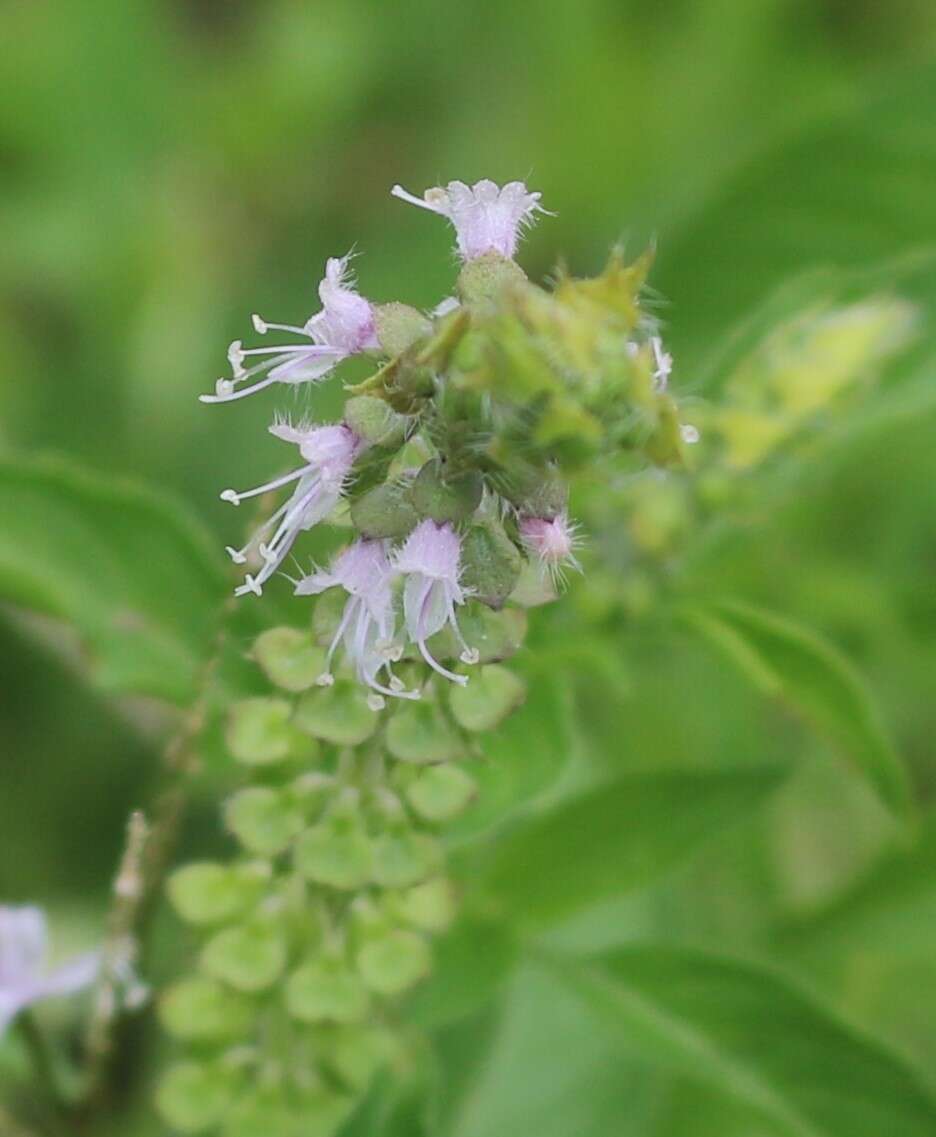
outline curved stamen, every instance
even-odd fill
[[[434,671],[451,681],[463,686],[468,683],[468,677],[456,674],[446,669],[433,658],[429,652],[426,646],[425,640],[420,639],[417,645],[424,659]]]

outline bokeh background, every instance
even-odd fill
[[[0,446],[7,455],[65,454],[106,475],[134,476],[169,490],[228,540],[219,487],[259,482],[280,461],[255,401],[211,409],[195,401],[225,369],[226,343],[248,332],[250,312],[293,322],[311,313],[324,258],[354,249],[363,293],[429,307],[450,292],[455,267],[445,226],[388,197],[397,180],[414,191],[453,178],[527,179],[557,216],[543,219],[524,246],[523,265],[538,279],[562,257],[575,272],[597,271],[611,242],[659,249],[653,281],[675,363],[675,389],[699,401],[718,397],[720,349],[755,309],[815,269],[888,286],[920,306],[921,339],[891,380],[884,414],[800,470],[796,492],[703,568],[712,584],[813,624],[847,653],[869,680],[926,808],[935,791],[936,512],[936,339],[928,321],[936,280],[926,256],[936,236],[936,9],[929,0],[578,0],[574,3],[384,0],[2,0],[0,70]],[[660,650],[649,638],[630,651],[617,692],[591,696],[582,745],[605,767],[799,755],[799,772],[750,828],[727,836],[655,897],[593,914],[566,934],[598,944],[652,923],[678,938],[743,947],[763,919],[756,900],[769,874],[776,910],[792,921],[849,895],[891,850],[894,835],[868,792],[843,780],[820,746],[772,721],[742,682],[689,640]],[[0,898],[47,903],[66,944],[93,937],[128,812],[154,778],[158,712],[97,694],[60,629],[9,608],[0,613]],[[687,1084],[662,1101],[660,1084],[604,1047],[541,975],[516,981],[502,1034],[457,1137],[519,1132],[550,1136],[753,1134],[722,1104]],[[898,874],[887,914],[872,913],[871,947],[848,951],[849,930],[802,957],[802,969],[844,1010],[936,1074],[936,862],[922,854]],[[563,1038],[561,1067],[542,1039]]]

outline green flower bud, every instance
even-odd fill
[[[456,899],[452,883],[441,876],[419,884],[399,895],[395,900],[395,910],[403,920],[419,930],[435,934],[443,933],[452,923],[456,914]]]
[[[223,865],[211,862],[198,862],[179,868],[170,876],[167,887],[169,897],[178,914],[192,924],[209,925],[236,919],[255,907],[262,896],[270,878],[270,867],[262,862],[236,865]]]
[[[383,351],[390,356],[399,355],[432,333],[433,323],[421,312],[405,303],[391,302],[373,307],[378,340]]]
[[[362,1092],[369,1086],[378,1070],[392,1058],[396,1049],[396,1041],[388,1031],[382,1028],[359,1026],[347,1026],[331,1029],[323,1040],[322,1053],[323,1059],[331,1071],[354,1091]]]
[[[263,917],[257,917],[244,924],[224,930],[209,940],[202,951],[200,966],[206,974],[229,984],[239,991],[252,992],[264,990],[274,984],[286,966],[287,946],[280,922]]]
[[[249,765],[262,765],[280,762],[293,754],[301,738],[291,725],[292,705],[284,700],[272,698],[252,698],[233,705],[230,711],[225,736],[227,745],[233,757],[239,762]]]
[[[337,889],[352,890],[363,888],[372,879],[373,851],[359,812],[356,791],[350,790],[323,821],[303,834],[296,843],[294,855],[296,868],[306,878]]]
[[[156,1094],[156,1106],[163,1118],[173,1129],[186,1134],[199,1133],[217,1124],[232,1106],[237,1082],[235,1072],[231,1067],[218,1063],[202,1063],[188,1062],[172,1066],[164,1076]]]
[[[230,798],[225,807],[225,820],[228,828],[248,851],[265,856],[274,856],[286,849],[306,824],[303,814],[290,791],[273,789],[266,787],[250,787],[240,791]]]
[[[426,820],[438,823],[450,820],[462,813],[473,799],[477,791],[475,783],[460,767],[450,764],[440,764],[421,771],[406,789],[406,797],[413,809]],[[473,677],[470,687],[475,682]]]
[[[644,451],[649,458],[658,465],[676,467],[686,466],[685,451],[676,403],[668,395],[661,395],[658,400],[657,413],[657,424],[652,436],[644,443]]]
[[[439,870],[443,858],[440,845],[433,837],[395,826],[392,830],[381,834],[374,843],[373,881],[382,887],[397,888],[415,885]]]
[[[519,577],[523,561],[520,552],[510,540],[499,521],[487,520],[473,525],[462,538],[461,549],[462,582],[476,600],[496,610],[501,608],[512,592]]]
[[[284,690],[294,693],[299,693],[310,688],[325,669],[325,652],[314,643],[310,634],[297,629],[283,626],[269,629],[261,634],[253,644],[252,654],[272,684]]]
[[[366,395],[360,395],[348,399],[344,407],[344,420],[357,436],[373,446],[385,448],[397,448],[403,443],[410,428],[410,420],[405,416],[394,411],[384,399]]]
[[[470,517],[480,504],[483,488],[480,476],[475,473],[464,474],[450,479],[444,478],[442,463],[438,458],[423,465],[410,489],[410,500],[421,518],[430,518],[438,523],[463,521]]]
[[[364,942],[357,952],[356,963],[364,981],[371,990],[383,996],[398,995],[412,986],[427,975],[431,966],[431,953],[425,940],[415,933],[403,930],[389,930],[375,935]]]
[[[417,763],[437,763],[449,761],[462,756],[463,749],[460,741],[437,707],[427,702],[408,701],[395,709],[387,725],[385,738],[387,749],[392,756],[402,761]]]
[[[348,680],[336,680],[332,686],[318,687],[302,696],[296,708],[294,723],[299,729],[322,741],[341,746],[356,746],[367,740],[377,728],[378,718],[368,705],[366,692],[359,683]]]
[[[507,608],[496,612],[482,605],[468,604],[459,613],[459,625],[467,646],[478,654],[479,663],[496,662],[510,657],[516,653],[525,638],[528,620],[525,612],[517,608]],[[463,649],[447,624],[443,629],[429,640],[427,645],[432,655],[439,660],[458,659]]]
[[[418,522],[419,517],[410,499],[410,487],[408,483],[388,482],[368,491],[351,503],[350,512],[353,524],[362,536],[372,539],[382,538],[399,539],[408,535]]]
[[[241,1097],[228,1116],[222,1130],[222,1137],[305,1137],[313,1134],[313,1130],[304,1126],[302,1115],[288,1100],[284,1087],[278,1084],[253,1086]]]
[[[462,268],[456,284],[456,289],[463,302],[472,306],[492,306],[506,289],[522,287],[528,283],[526,275],[516,262],[503,256],[495,251],[490,251],[480,256],[467,261]]]
[[[177,1038],[198,1042],[222,1042],[239,1040],[249,1030],[256,1012],[255,1004],[242,993],[230,989],[211,979],[197,976],[177,982],[161,998],[159,1006],[160,1019],[166,1030]]]
[[[523,702],[527,689],[524,681],[505,667],[496,664],[480,668],[472,678],[472,682],[463,687],[453,687],[449,692],[449,701],[453,716],[463,729],[474,732],[484,732],[492,730]]]
[[[286,988],[286,1003],[289,1014],[303,1022],[332,1022],[345,1024],[359,1022],[366,1016],[370,1001],[368,992],[361,978],[340,956],[329,955],[318,957],[306,963],[292,974]]]

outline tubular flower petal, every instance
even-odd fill
[[[277,422],[269,429],[274,436],[297,445],[306,463],[290,473],[248,491],[225,490],[220,497],[237,506],[242,501],[280,488],[293,482],[297,483],[290,497],[254,534],[245,546],[239,549],[228,547],[227,552],[236,564],[245,564],[249,553],[255,548],[264,562],[258,573],[246,575],[244,584],[235,590],[237,596],[251,592],[261,596],[263,585],[279,568],[300,532],[310,529],[329,515],[337,505],[354,461],[365,445],[347,425],[298,426]]]
[[[538,192],[530,192],[523,182],[509,182],[501,188],[486,178],[470,187],[461,181],[450,181],[445,188],[437,187],[427,190],[422,198],[416,197],[397,185],[390,192],[400,199],[446,217],[454,225],[459,253],[465,262],[494,251],[511,260],[515,254],[520,234],[525,226],[531,224],[536,212],[547,212],[538,204],[541,196]]]
[[[388,557],[384,540],[357,540],[338,555],[327,570],[318,570],[300,579],[295,590],[297,595],[316,595],[333,587],[342,587],[349,595],[327,656],[327,671],[318,679],[321,685],[332,683],[331,662],[338,645],[343,642],[347,656],[359,681],[370,687],[375,697],[372,705],[378,710],[383,704],[382,696],[418,699],[418,692],[406,690],[390,669],[390,663],[399,653],[394,649],[395,619],[392,586],[395,571]],[[387,683],[381,683],[377,675],[386,669]]]
[[[460,568],[460,541],[453,527],[447,523],[440,525],[431,520],[424,520],[414,529],[393,561],[396,570],[405,577],[404,590],[404,616],[408,636],[432,669],[446,678],[461,685],[467,684],[467,677],[453,673],[440,665],[429,652],[425,642],[448,623],[462,647],[461,660],[466,663],[477,663],[477,653],[467,646],[458,625],[455,607],[465,602],[466,594],[459,584]]]
[[[301,327],[267,322],[257,315],[253,317],[254,328],[262,335],[271,330],[285,331],[306,338],[309,342],[245,349],[240,341],[234,341],[227,352],[233,377],[219,379],[214,394],[201,396],[201,401],[209,403],[230,402],[247,396],[278,382],[294,385],[324,379],[343,358],[379,347],[372,305],[356,291],[348,266],[350,255],[343,258],[330,258],[318,290],[323,309]],[[257,362],[245,367],[248,357],[259,357]],[[248,380],[254,381],[246,386],[239,386]]]
[[[99,968],[99,957],[95,952],[73,958],[57,969],[47,970],[45,966],[48,940],[45,916],[41,909],[29,906],[17,907],[0,905],[0,1036],[14,1017],[32,1004],[45,998],[73,993],[88,985],[94,980]]]

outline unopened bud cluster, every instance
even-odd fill
[[[356,292],[346,258],[329,260],[319,293],[323,308],[300,327],[253,318],[257,334],[285,333],[291,340],[274,347],[230,346],[231,372],[204,401],[223,404],[271,387],[324,382],[349,355],[374,356],[374,374],[349,390],[340,422],[274,421],[271,432],[300,451],[299,466],[255,490],[223,492],[230,503],[281,491],[286,497],[244,547],[227,550],[245,574],[237,594],[259,593],[295,554],[299,535],[322,522],[352,527],[351,538],[329,563],[289,577],[297,596],[314,598],[308,631],[279,627],[262,634],[252,653],[276,692],[233,707],[228,724],[228,752],[250,772],[250,782],[227,803],[224,821],[241,848],[232,862],[188,865],[173,877],[169,894],[182,917],[206,930],[197,976],[177,984],[162,1001],[165,1026],[193,1048],[191,1059],[170,1069],[158,1097],[163,1114],[177,1130],[195,1133],[219,1128],[225,1137],[314,1137],[334,1133],[380,1068],[406,1062],[407,1039],[395,1007],[431,967],[431,940],[454,916],[454,896],[436,830],[469,806],[475,791],[470,769],[480,733],[494,730],[524,700],[525,683],[502,664],[523,642],[527,607],[554,598],[565,569],[577,569],[578,526],[569,518],[569,478],[579,470],[630,452],[640,465],[679,466],[687,438],[666,385],[672,363],[639,303],[649,257],[628,266],[617,252],[594,280],[560,275],[550,292],[530,283],[513,259],[521,230],[541,210],[536,192],[482,181],[471,187],[455,181],[418,199],[396,186],[393,193],[452,222],[462,265],[452,295],[427,315],[401,302],[374,304]]]

